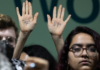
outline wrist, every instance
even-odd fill
[[[26,36],[30,34],[32,32],[30,31],[24,31],[26,32],[20,31],[20,34],[24,36]]]
[[[51,34],[52,38],[64,38],[62,37],[64,36],[60,35]]]
[[[31,32],[24,32],[20,31],[19,36],[19,38],[24,39],[25,39],[29,36]]]

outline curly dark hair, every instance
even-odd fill
[[[100,61],[100,35],[98,33],[87,27],[81,26],[76,27],[74,30],[73,29],[66,39],[63,47],[60,53],[59,57],[59,61],[57,66],[57,70],[66,70],[68,65],[68,57],[69,47],[71,43],[72,39],[76,34],[81,33],[85,33],[90,35],[90,37],[91,35],[96,45],[97,50],[98,48],[99,58]],[[100,63],[99,61],[97,68],[97,70],[100,70]],[[70,70],[70,69],[71,68],[67,69]]]

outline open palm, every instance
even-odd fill
[[[50,15],[47,15],[48,21],[48,28],[50,33],[56,35],[60,36],[60,34],[61,36],[63,32],[67,22],[68,22],[71,16],[70,14],[67,19],[64,21],[63,22],[65,8],[62,9],[62,13],[61,11],[62,5],[60,5],[58,10],[57,19],[56,16],[56,7],[54,7],[53,12],[53,17],[52,21]]]
[[[35,14],[33,19],[32,12],[32,7],[31,3],[26,0],[27,1],[23,3],[22,13],[22,17],[19,12],[19,8],[18,7],[16,8],[19,22],[21,31],[24,32],[30,31],[33,30],[37,22],[38,12],[36,13]]]

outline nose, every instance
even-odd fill
[[[86,48],[83,48],[82,56],[88,56]]]

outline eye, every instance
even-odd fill
[[[89,51],[92,52],[96,52],[96,48],[94,47],[89,47]]]
[[[74,45],[72,48],[73,52],[80,52],[81,50],[81,46],[77,45]]]
[[[12,37],[7,37],[7,41],[10,43],[12,43],[14,41]]]
[[[76,52],[80,52],[81,50],[81,48],[80,47],[77,47],[73,48],[73,51]]]
[[[97,51],[96,46],[95,44],[92,44],[88,45],[88,50],[91,52],[96,52]]]

